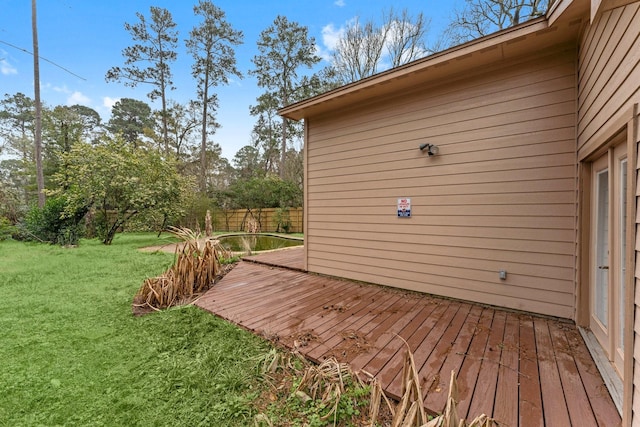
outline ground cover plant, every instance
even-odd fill
[[[77,426],[151,426],[252,425],[252,406],[259,370],[253,369],[256,357],[268,351],[269,347],[264,341],[192,306],[171,309],[141,317],[131,315],[132,297],[145,278],[160,274],[173,262],[173,254],[160,252],[142,253],[136,248],[163,243],[151,234],[117,235],[113,246],[105,246],[96,240],[85,240],[76,248],[10,241],[0,241],[0,329],[2,334],[0,384],[0,426],[72,425]]]
[[[364,382],[345,365],[331,359],[318,366],[303,360],[297,354],[274,348],[268,342],[193,306],[180,306],[137,317],[132,314],[132,297],[142,281],[168,269],[174,263],[174,254],[162,251],[140,252],[139,247],[157,246],[177,240],[160,239],[150,234],[117,235],[114,245],[106,246],[97,241],[83,240],[78,248],[10,241],[0,241],[0,329],[2,333],[0,383],[0,426],[332,426],[394,426],[409,425],[442,426],[455,419],[455,399],[450,398],[444,418],[428,421],[417,402],[422,402],[417,373],[410,354],[405,358],[407,396],[397,405],[384,398],[379,384],[370,377]],[[473,421],[470,426],[489,426],[493,423],[485,418]]]

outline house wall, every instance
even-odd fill
[[[309,271],[562,317],[572,318],[574,311],[576,213],[576,152],[575,148],[576,54],[574,47],[510,63],[474,74],[467,72],[463,78],[428,87],[416,86],[412,91],[307,120],[307,158],[305,199],[307,267]],[[412,218],[396,217],[397,198],[411,198]],[[429,157],[417,148],[424,141],[440,146],[440,155]],[[507,270],[507,280],[500,280],[498,271]]]
[[[581,157],[585,157],[612,135],[607,135],[609,123],[620,121],[626,122],[629,109],[640,99],[640,1],[599,14],[584,33],[580,45],[579,59],[578,104],[579,117],[578,124],[578,146]]]
[[[596,15],[591,25],[587,27],[580,41],[578,93],[578,138],[579,158],[586,158],[609,140],[615,133],[621,129],[627,133],[627,141],[631,142],[630,158],[637,157],[638,123],[631,120],[635,103],[640,102],[640,2],[632,2],[631,4],[605,11]],[[637,224],[640,220],[636,213],[635,242],[636,253],[633,259],[627,261],[629,268],[635,272],[635,291],[631,288],[628,295],[635,299],[633,305],[635,322],[629,321],[633,326],[633,333],[628,337],[633,339],[633,360],[625,370],[625,377],[634,379],[625,383],[624,419],[640,426],[640,322],[640,271],[637,266],[640,248],[640,237]],[[630,415],[628,411],[629,405],[632,410]],[[636,200],[640,196],[636,191]]]

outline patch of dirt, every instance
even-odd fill
[[[335,311],[341,313],[345,312],[349,307],[344,305],[343,303],[340,303],[336,304],[322,306],[324,310]]]
[[[319,336],[312,330],[305,330],[292,335],[288,338],[291,338],[293,342],[293,346],[294,350],[296,350],[302,347],[306,347],[310,342],[319,340]]]
[[[346,330],[339,333],[343,339],[342,342],[333,348],[333,350],[325,357],[334,357],[339,361],[344,361],[353,359],[357,355],[364,353],[370,349],[371,345],[366,338],[364,334],[356,330]]]

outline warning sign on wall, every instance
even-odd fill
[[[409,198],[399,198],[397,202],[397,213],[398,217],[411,217],[411,199]]]

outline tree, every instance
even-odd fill
[[[261,33],[258,42],[258,48],[259,54],[252,58],[255,67],[250,73],[257,77],[258,85],[277,98],[281,107],[300,99],[302,77],[299,70],[303,67],[310,69],[321,60],[316,54],[316,47],[314,38],[308,36],[308,29],[294,22],[289,22],[285,16],[277,16],[273,24]],[[280,164],[280,176],[284,176],[284,166],[285,162],[288,136],[288,119],[282,116]]]
[[[206,192],[200,194],[213,195],[216,191],[226,189],[233,181],[235,176],[235,172],[227,159],[222,156],[222,149],[218,143],[209,144],[206,154],[205,177],[205,186]],[[191,153],[183,168],[183,173],[195,177],[200,181],[202,174],[201,170],[202,164],[200,157],[201,153],[200,147],[196,148]]]
[[[73,146],[70,152],[64,155],[67,166],[65,173],[56,174],[55,179],[58,185],[54,195],[64,194],[66,201],[65,211],[68,215],[95,207],[104,223],[101,233],[102,243],[111,244],[117,230],[127,224],[133,217],[160,213],[166,217],[181,211],[185,197],[192,192],[191,181],[177,173],[174,162],[163,159],[158,151],[132,147],[121,138],[105,138],[103,143],[96,145],[78,143]]]
[[[252,133],[252,143],[254,147],[262,149],[262,164],[257,163],[258,169],[267,172],[277,172],[279,167],[281,156],[281,145],[282,125],[279,117],[277,113],[279,103],[276,94],[269,92],[265,92],[257,98],[258,104],[250,107],[250,114],[257,117],[257,121],[254,125]],[[290,135],[296,131],[291,128],[299,122],[288,121],[288,125],[287,134]]]
[[[22,211],[25,206],[20,197],[20,188],[16,187],[8,176],[7,169],[5,166],[6,162],[10,162],[10,160],[4,160],[0,162],[0,223],[5,218],[9,220],[14,225],[22,215]]]
[[[333,66],[342,83],[345,84],[362,79],[377,73],[379,64],[383,53],[385,35],[383,30],[380,29],[371,21],[361,24],[357,16],[346,29],[343,35],[338,41],[332,55]]]
[[[262,167],[259,150],[253,146],[248,145],[239,149],[234,156],[233,163],[237,177],[244,180],[249,179],[254,176],[263,176],[265,171]]]
[[[38,207],[43,208],[45,204],[44,181],[42,158],[42,105],[40,97],[40,81],[39,58],[39,48],[37,28],[37,7],[36,0],[32,0],[32,26],[33,48],[34,72],[34,82],[35,122],[35,138],[34,142],[38,196]]]
[[[425,36],[428,31],[430,24],[430,20],[425,19],[421,12],[413,18],[405,8],[399,15],[391,8],[384,18],[384,24],[387,28],[386,33],[385,47],[387,51],[391,68],[397,67],[425,56],[433,51],[426,47]]]
[[[230,207],[235,208],[247,209],[247,214],[253,214],[260,223],[261,220],[261,210],[265,208],[282,208],[294,206],[300,206],[302,202],[302,191],[296,184],[284,180],[273,174],[269,174],[263,177],[259,177],[255,176],[248,179],[241,179],[232,184],[226,192],[218,195],[218,199],[223,209]],[[255,216],[253,211],[256,211]]]
[[[301,191],[303,190],[304,176],[304,170],[303,149],[299,151],[294,149],[287,152],[287,160],[286,164],[284,180],[298,186]]]
[[[47,178],[59,171],[65,172],[66,166],[62,158],[64,153],[68,153],[73,145],[79,142],[96,142],[100,134],[101,122],[100,115],[94,110],[88,107],[80,105],[71,106],[57,106],[52,110],[45,110],[43,116],[44,152],[44,171]]]
[[[33,199],[37,200],[37,189],[35,165],[35,151],[34,147],[35,133],[35,102],[30,98],[20,92],[12,96],[6,94],[0,102],[0,134],[1,142],[0,146],[4,153],[10,157],[0,162],[0,172],[4,175],[3,181],[7,191],[10,187],[16,196],[16,212],[29,205]]]
[[[185,44],[195,60],[192,69],[192,74],[198,83],[198,98],[202,108],[201,157],[200,192],[206,192],[207,161],[206,156],[210,122],[209,115],[213,113],[217,104],[216,95],[209,92],[211,88],[220,84],[229,84],[229,76],[243,77],[237,68],[234,47],[242,44],[243,32],[234,30],[225,19],[225,13],[208,0],[201,0],[194,8],[194,13],[201,16],[203,21],[190,32],[190,37]],[[216,122],[213,130],[218,127]]]
[[[9,154],[17,156],[25,161],[35,161],[35,156],[33,143],[35,136],[35,101],[22,93],[17,93],[12,96],[5,94],[5,98],[0,101],[0,137],[2,141],[1,147],[5,149]]]
[[[152,5],[150,9],[151,22],[147,22],[146,18],[140,13],[135,13],[140,21],[136,24],[125,23],[125,28],[137,43],[124,49],[122,53],[125,58],[125,67],[112,67],[106,74],[106,81],[124,81],[126,86],[135,87],[139,84],[149,84],[154,87],[148,95],[151,100],[161,99],[162,129],[162,136],[166,151],[168,152],[167,105],[167,91],[173,89],[172,75],[169,64],[177,59],[177,33],[176,26],[169,11]]]
[[[454,13],[454,18],[445,31],[444,36],[446,45],[451,46],[458,45],[463,43],[518,24],[524,21],[540,16],[545,13],[548,6],[548,0],[466,0],[463,9],[457,9]]]
[[[170,102],[167,112],[167,118],[170,146],[174,149],[176,160],[183,161],[186,154],[195,143],[195,139],[193,135],[202,122],[201,111],[197,102],[192,101],[185,105],[175,102]],[[214,121],[211,126],[214,130],[218,125]]]
[[[332,64],[336,77],[341,84],[347,84],[368,77],[386,69],[399,66],[429,54],[431,50],[426,47],[425,38],[430,22],[420,13],[414,17],[405,9],[399,14],[391,8],[388,12],[384,12],[381,26],[371,20],[361,23],[357,17],[347,27],[338,41],[332,53]]]
[[[124,139],[135,148],[138,144],[138,140],[144,135],[145,129],[150,129],[153,125],[153,121],[151,115],[151,108],[145,102],[129,98],[123,98],[116,102],[111,111],[111,117],[105,128],[114,135],[121,134]]]
[[[70,106],[57,106],[51,111],[46,111],[43,117],[44,125],[43,127],[47,138],[47,145],[54,143],[60,146],[66,147],[65,151],[68,151],[73,143],[78,141],[97,142],[101,132],[101,118],[98,112],[89,107],[78,105]]]

